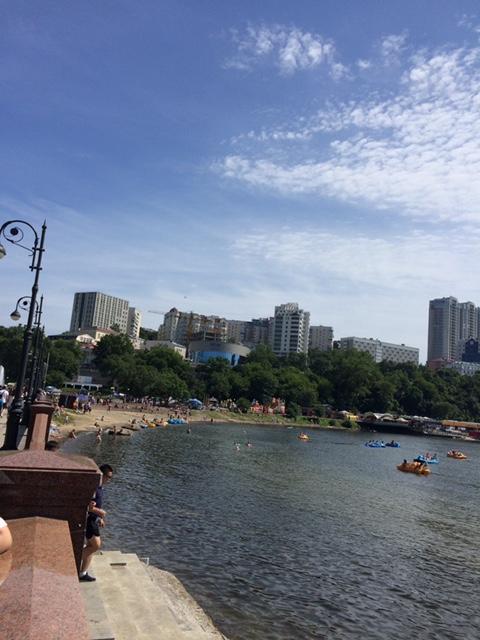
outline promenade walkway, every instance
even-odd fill
[[[117,551],[108,551],[95,555],[92,565],[92,574],[97,577],[97,581],[92,583],[81,583],[81,590],[85,601],[91,636],[91,640],[226,640],[224,635],[219,632],[205,613],[172,574],[146,565],[136,555]]]

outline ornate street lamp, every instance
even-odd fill
[[[28,378],[28,389],[26,397],[26,403],[24,407],[22,423],[23,429],[20,428],[18,441],[22,437],[25,429],[28,424],[30,412],[30,407],[35,397],[38,388],[39,368],[39,358],[41,347],[43,350],[43,331],[40,327],[43,305],[43,294],[39,303],[35,300],[35,310],[33,346],[30,370]],[[21,317],[21,311],[27,311],[31,302],[31,296],[23,296],[17,300],[16,307],[9,317],[14,321],[18,321]]]
[[[5,438],[3,446],[4,451],[17,449],[19,434],[19,426],[23,415],[24,403],[23,391],[30,348],[32,339],[34,315],[38,309],[37,300],[38,284],[44,250],[44,242],[46,230],[46,221],[42,224],[40,239],[35,229],[30,223],[20,220],[12,220],[4,223],[0,229],[0,237],[4,238],[9,242],[27,250],[32,259],[30,270],[35,273],[30,300],[27,323],[25,327],[19,371],[16,383],[14,398],[9,410]],[[25,237],[24,228],[28,229],[34,234],[34,241],[31,248],[22,244]],[[0,243],[0,259],[6,256],[5,247]],[[23,299],[20,297],[13,315],[18,314],[18,305]]]

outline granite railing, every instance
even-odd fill
[[[85,613],[79,588],[78,575],[82,555],[87,508],[101,477],[100,471],[94,461],[88,458],[45,450],[52,410],[48,403],[34,403],[31,414],[32,419],[27,436],[26,450],[0,451],[0,516],[8,522],[13,536],[13,545],[10,551],[0,555],[0,640],[84,640],[88,637]]]
[[[30,517],[7,521],[13,536],[13,545],[10,550],[0,556],[0,637],[5,640],[88,640],[89,636],[83,600],[80,592],[77,571],[73,554],[68,524],[64,521],[40,517]]]

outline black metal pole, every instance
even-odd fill
[[[39,328],[39,356],[37,360],[37,364],[35,372],[34,379],[32,394],[32,402],[36,397],[39,389],[44,387],[42,385],[44,362],[45,364],[45,342],[44,327]]]
[[[50,352],[48,350],[46,360],[43,364],[42,379],[42,388],[45,388],[46,384],[46,380],[48,372],[50,356]]]
[[[32,403],[36,388],[35,390],[36,379],[38,376],[37,370],[40,352],[41,338],[41,332],[40,325],[43,303],[43,296],[41,296],[39,306],[37,310],[35,321],[35,334],[33,346],[31,369],[29,380],[27,398],[27,404],[28,406]]]
[[[40,243],[38,243],[38,237],[36,233],[33,248],[32,264],[30,269],[35,272],[34,282],[32,287],[31,300],[26,328],[25,327],[20,366],[20,370],[17,379],[14,397],[10,407],[7,422],[3,450],[14,450],[18,448],[20,422],[22,418],[24,405],[23,389],[25,380],[28,359],[32,337],[32,331],[38,288],[39,277],[44,249],[44,242],[46,230],[46,223],[43,222]]]

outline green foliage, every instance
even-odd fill
[[[287,405],[286,409],[286,413],[287,417],[294,419],[295,419],[302,415],[302,411],[300,406],[296,403],[295,402],[291,402]]]
[[[139,336],[141,339],[148,340],[157,340],[158,338],[158,332],[157,330],[140,327]]]
[[[73,340],[61,339],[49,342],[49,351],[50,355],[49,368],[50,372],[57,372],[65,375],[65,379],[70,379],[76,375],[82,359],[82,352],[77,342]]]
[[[5,379],[10,382],[15,381],[18,375],[22,349],[24,328],[19,326],[17,327],[0,327],[0,364],[4,366],[5,370]]]
[[[475,421],[480,421],[480,374],[471,377],[463,376],[451,370],[432,371],[423,366],[418,367],[408,364],[375,363],[369,354],[356,351],[336,350],[328,352],[312,351],[307,358],[301,354],[293,354],[285,358],[276,357],[268,346],[261,345],[251,352],[242,364],[232,368],[227,360],[218,357],[199,367],[193,367],[172,350],[165,347],[158,347],[148,351],[135,352],[129,339],[124,335],[108,335],[101,340],[95,350],[95,361],[101,373],[109,378],[123,392],[138,396],[149,395],[165,400],[171,397],[178,399],[215,397],[220,401],[230,399],[236,401],[239,408],[247,412],[253,399],[266,404],[275,396],[286,400],[288,416],[299,417],[304,408],[312,409],[318,417],[324,414],[324,405],[355,412],[369,411],[428,416],[438,419],[448,418]],[[83,353],[75,341],[62,340],[47,342],[50,353],[50,367],[47,382],[58,387],[77,373]],[[0,363],[5,367],[7,380],[14,381],[18,373],[23,339],[23,327],[0,327]]]
[[[237,408],[243,413],[247,413],[250,409],[251,403],[248,399],[244,397],[239,397],[236,401]]]

